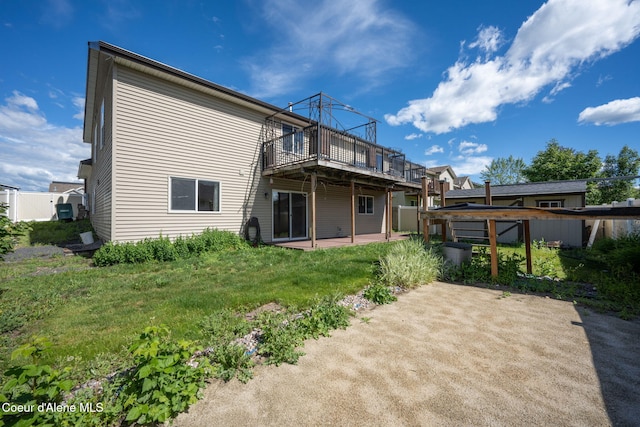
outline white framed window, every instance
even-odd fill
[[[220,206],[220,182],[211,180],[187,178],[169,177],[169,212],[212,212],[216,213],[221,211]]]
[[[374,215],[374,196],[368,196],[358,195],[358,213],[365,215]]]
[[[537,207],[544,208],[559,208],[563,207],[563,201],[561,200],[541,200],[537,201]]]
[[[303,154],[304,150],[304,132],[297,128],[291,125],[284,123],[282,123],[283,146],[282,147],[283,151],[296,154]]]

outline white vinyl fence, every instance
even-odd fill
[[[591,230],[588,246],[592,245],[594,240],[601,238],[612,238],[614,239],[625,236],[629,234],[640,232],[640,219],[626,219],[614,220],[609,219],[605,220],[587,220],[585,225]],[[610,204],[601,206],[608,207],[640,207],[640,199],[636,199],[630,198],[623,202],[613,202]],[[591,207],[599,207],[597,206],[588,206]]]
[[[0,191],[0,201],[9,205],[6,215],[14,222],[23,221],[44,221],[57,220],[56,204],[65,203],[70,203],[73,208],[73,218],[75,219],[78,215],[78,204],[83,204],[83,195],[76,193],[57,193],[29,192],[14,190]]]

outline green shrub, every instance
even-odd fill
[[[204,318],[200,323],[200,327],[204,336],[204,342],[208,345],[215,347],[219,347],[224,346],[230,343],[235,339],[243,336],[250,332],[251,327],[248,321],[243,317],[237,315],[229,309],[224,309],[216,312],[211,315]]]
[[[331,330],[346,328],[349,324],[350,313],[349,309],[337,303],[340,297],[336,295],[334,296],[326,296],[318,301],[299,318],[295,321],[294,325],[300,332],[302,339],[312,338],[317,339],[321,336],[329,336]]]
[[[446,264],[442,274],[444,280],[460,281],[466,284],[477,283],[493,283],[505,285],[512,285],[516,282],[521,271],[521,266],[525,258],[516,253],[509,255],[498,253],[498,276],[494,278],[491,274],[491,260],[490,255],[485,248],[481,248],[480,252],[472,257],[471,261],[458,266],[454,266],[450,264]]]
[[[197,349],[191,341],[172,342],[169,331],[165,326],[157,327],[153,326],[145,329],[138,339],[130,348],[135,364],[134,369],[130,370],[126,378],[125,386],[120,397],[127,422],[139,424],[156,424],[164,422],[183,412],[200,397],[200,391],[205,385],[205,380],[209,373],[209,366],[205,358],[192,360]]]
[[[256,320],[257,326],[262,332],[258,349],[258,354],[268,357],[266,364],[274,364],[278,366],[283,363],[296,364],[300,356],[304,355],[304,353],[296,349],[303,344],[303,338],[300,333],[296,328],[290,326],[291,321],[287,315],[283,313],[275,313],[266,311],[261,313]]]
[[[25,223],[21,222],[15,224],[5,215],[8,207],[7,204],[0,202],[0,260],[2,260],[4,255],[10,252],[12,252],[20,236],[24,235],[29,229],[29,225]]]
[[[214,376],[225,381],[229,381],[235,377],[240,381],[244,383],[248,382],[253,376],[252,369],[255,364],[247,353],[243,346],[235,344],[226,344],[216,348],[213,354],[214,370]]]
[[[161,236],[157,239],[146,239],[135,243],[131,242],[117,243],[109,242],[101,247],[94,255],[93,259],[96,266],[103,267],[123,263],[144,263],[153,260],[161,262],[198,256],[204,253],[238,249],[246,246],[246,242],[237,234],[227,231],[206,229],[200,234],[187,237],[179,236],[173,243],[167,238]]]
[[[13,405],[23,405],[29,409],[18,412],[4,411],[0,412],[0,425],[5,423],[9,425],[54,425],[55,411],[41,409],[39,405],[54,404],[60,404],[66,392],[70,391],[73,384],[70,380],[64,379],[62,374],[48,365],[39,363],[44,353],[51,345],[45,337],[33,337],[29,342],[16,349],[12,354],[11,359],[30,359],[30,363],[12,367],[4,373],[4,382],[0,396],[0,403],[7,402]]]
[[[382,284],[388,286],[399,286],[405,288],[412,288],[424,284],[430,283],[439,277],[442,264],[442,258],[431,249],[426,249],[424,245],[420,240],[414,239],[409,239],[397,243],[390,249],[387,255],[380,259],[379,274],[379,279]]]
[[[388,286],[383,285],[379,283],[375,283],[365,288],[363,292],[363,296],[370,301],[376,304],[382,305],[383,304],[387,304],[397,300],[397,297],[393,294]]]

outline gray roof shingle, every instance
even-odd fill
[[[573,180],[571,181],[557,181],[539,182],[520,184],[491,186],[491,193],[492,197],[525,196],[532,195],[557,194],[565,194],[586,193],[586,180]],[[459,190],[451,190],[446,193],[446,199],[456,199],[485,197],[485,187],[480,188]]]

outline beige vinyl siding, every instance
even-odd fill
[[[351,194],[350,187],[338,186],[319,179],[316,191],[316,226],[317,238],[345,237],[351,235]],[[308,228],[311,228],[311,192],[310,179],[303,181],[285,180],[274,178],[272,184],[268,184],[268,179],[264,179],[257,193],[256,208],[251,216],[259,217],[263,241],[272,242],[272,223],[273,213],[271,203],[271,197],[272,191],[302,192],[307,194]],[[356,234],[384,233],[385,203],[384,192],[368,190],[360,190],[356,185]],[[374,197],[374,215],[357,215],[357,198],[358,194],[365,194]],[[264,192],[268,192],[268,200],[264,203]]]
[[[108,75],[98,78],[99,85],[105,85],[96,87],[96,101],[94,116],[99,115],[101,106],[101,102],[104,96],[105,120],[105,130],[103,147],[92,142],[92,150],[96,150],[92,155],[93,160],[91,175],[88,186],[91,204],[93,208],[90,212],[90,219],[94,229],[99,238],[105,241],[112,240],[112,153],[113,89],[113,80]],[[103,67],[104,73],[112,73],[112,67]],[[93,139],[96,133],[92,132]]]
[[[117,139],[115,152],[116,178],[114,189],[117,199],[114,215],[117,221],[114,241],[132,241],[147,237],[188,235],[199,232],[208,227],[240,232],[247,217],[247,200],[251,197],[255,174],[259,172],[259,157],[260,137],[264,116],[249,110],[185,87],[123,67],[118,65],[116,93],[117,113],[115,124]],[[169,177],[192,178],[220,182],[220,212],[169,212]]]

